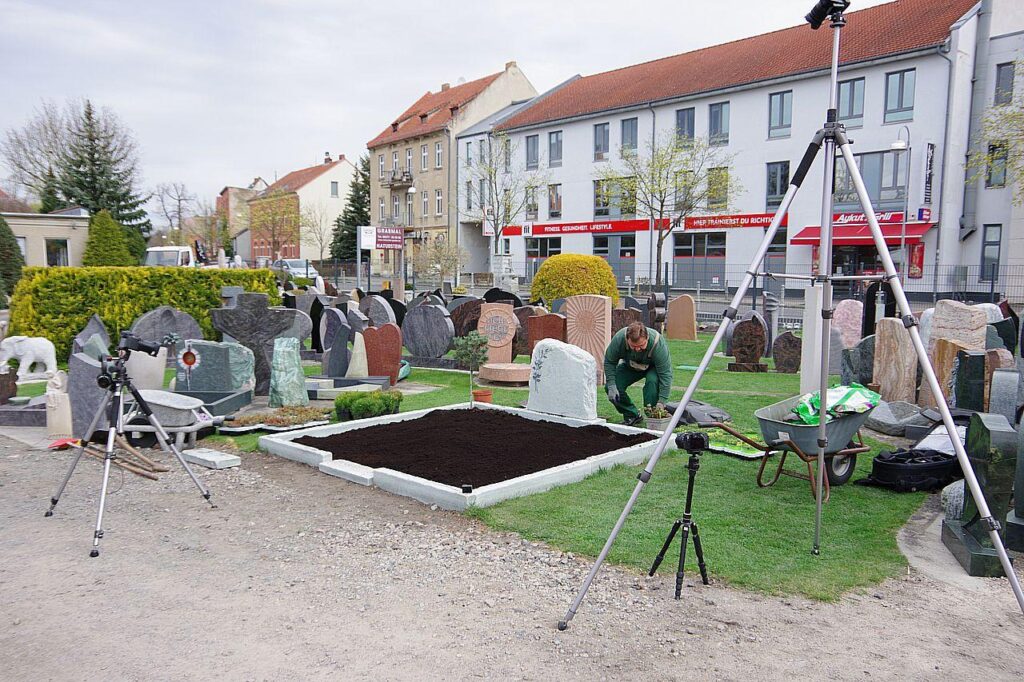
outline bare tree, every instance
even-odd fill
[[[334,217],[330,217],[326,208],[321,202],[302,206],[300,216],[300,236],[302,242],[317,249],[318,253],[318,260],[323,261],[325,252],[329,251],[334,237]]]
[[[540,188],[545,186],[547,179],[538,157],[536,167],[527,168],[525,161],[519,162],[518,146],[505,134],[499,132],[489,137],[484,156],[467,160],[466,181],[469,186],[467,195],[460,194],[462,201],[458,209],[468,222],[480,222],[484,231],[492,233],[492,254],[497,256],[503,231],[515,222],[526,219],[536,210],[537,195]]]
[[[300,219],[298,196],[293,192],[273,191],[250,201],[250,229],[254,242],[257,240],[266,241],[270,246],[272,258],[280,258],[282,247],[298,242]]]
[[[418,272],[425,273],[437,274],[442,282],[459,272],[462,266],[468,259],[468,253],[456,244],[440,235],[421,245],[414,257],[414,262]]]
[[[188,190],[184,183],[175,182],[171,183],[161,183],[157,185],[154,191],[161,213],[165,220],[169,230],[180,230],[184,221],[194,213],[194,208],[197,197]]]
[[[648,142],[644,150],[620,150],[617,161],[601,166],[596,173],[598,180],[596,202],[608,210],[608,214],[635,215],[651,218],[656,235],[656,262],[658,266],[656,284],[660,286],[662,274],[660,266],[665,241],[675,228],[681,227],[689,216],[727,212],[743,189],[730,170],[734,155],[728,154],[723,147],[711,144],[706,138],[683,138],[669,131],[659,138]]]

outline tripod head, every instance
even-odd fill
[[[818,0],[818,2],[804,18],[810,25],[812,29],[816,30],[820,28],[825,19],[831,17],[833,22],[838,22],[843,21],[842,14],[851,4],[849,0]]]
[[[679,449],[683,449],[692,455],[698,456],[709,449],[710,443],[709,437],[707,433],[700,431],[686,431],[678,434],[675,439],[676,445]]]
[[[139,351],[154,357],[160,352],[161,344],[145,341],[130,331],[126,330],[121,333],[115,356],[111,356],[101,359],[101,371],[97,378],[97,384],[102,388],[112,390],[117,383],[123,383],[129,380],[124,366],[132,351]]]

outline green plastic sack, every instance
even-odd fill
[[[827,423],[844,414],[863,413],[875,407],[880,401],[880,395],[856,383],[846,386],[840,386],[829,389],[826,395],[827,405]],[[820,391],[802,395],[793,411],[804,424],[815,425],[819,424]]]

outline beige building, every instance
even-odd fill
[[[89,229],[89,217],[87,212],[79,207],[49,214],[27,213],[0,213],[14,234],[27,266],[81,266]]]
[[[375,226],[396,226],[404,228],[406,238],[405,259],[410,262],[419,243],[439,237],[457,239],[455,137],[464,130],[516,101],[532,98],[538,93],[514,61],[506,64],[504,70],[476,80],[454,86],[444,83],[437,92],[427,92],[368,144],[370,159],[370,199],[371,223]],[[374,251],[373,271],[398,276],[398,260],[393,251]]]

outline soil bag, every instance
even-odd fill
[[[856,383],[846,386],[840,386],[829,389],[826,395],[827,405],[827,423],[845,414],[857,414],[867,412],[876,406],[882,400],[878,394]],[[797,404],[793,409],[794,419],[808,425],[817,425],[819,421],[819,413],[820,403],[819,392],[813,392],[802,396]]]

